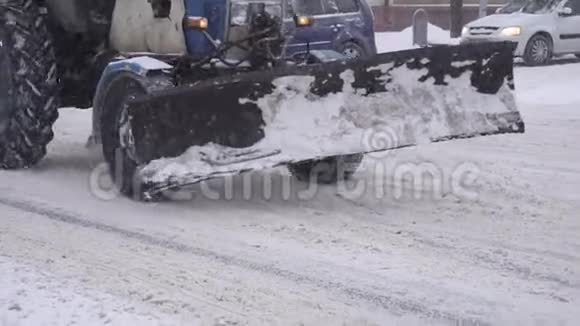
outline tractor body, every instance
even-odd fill
[[[44,0],[0,0],[0,17],[4,27],[0,31],[0,152],[0,168],[30,167],[46,155],[46,145],[53,139],[52,126],[57,117],[57,108],[62,105],[93,109],[93,131],[89,144],[102,146],[103,154],[120,192],[138,199],[153,199],[175,189],[212,179],[285,165],[300,180],[332,183],[350,178],[366,153],[390,150],[422,143],[498,134],[524,132],[524,125],[513,97],[513,45],[509,42],[415,49],[376,55],[374,47],[357,45],[347,51],[330,50],[304,36],[316,25],[316,16],[302,15],[285,0]],[[332,30],[342,37],[348,34],[338,22]],[[349,8],[337,6],[335,10],[369,11],[362,6]],[[352,12],[344,12],[344,22],[357,22]],[[367,55],[349,56],[353,49]],[[23,24],[30,32],[23,33]]]

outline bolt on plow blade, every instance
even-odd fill
[[[268,71],[259,71],[218,78],[153,94],[130,102],[128,108],[136,155],[143,165],[139,172],[147,193],[151,194],[175,187],[193,184],[210,179],[283,165],[335,156],[383,151],[425,143],[506,133],[524,133],[524,124],[516,107],[513,91],[513,43],[489,43],[472,45],[434,47],[381,54],[368,59],[299,66],[287,66]]]

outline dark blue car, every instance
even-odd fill
[[[376,54],[376,49],[374,31],[374,18],[371,9],[366,0],[289,0],[288,15],[291,17],[295,15],[314,16],[314,24],[309,27],[297,28],[294,32],[294,37],[288,45],[287,54],[292,55],[298,53],[305,52],[309,43],[311,50],[335,50],[349,57],[369,56]]]

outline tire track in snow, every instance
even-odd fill
[[[486,246],[490,249],[499,249],[527,255],[531,255],[539,257],[548,257],[570,262],[580,262],[580,257],[552,251],[548,250],[543,250],[510,244],[505,244],[498,241],[483,239],[466,234],[458,235],[443,228],[437,228],[427,229],[423,231],[434,231],[444,235],[447,239],[466,240],[474,244],[471,246],[458,247],[457,242],[452,245],[440,239],[430,237],[424,233],[413,230],[402,230],[402,226],[394,224],[384,224],[387,226],[401,228],[402,232],[417,242],[436,249],[453,251],[457,253],[463,253],[469,259],[469,262],[493,270],[499,270],[511,273],[520,279],[525,280],[534,279],[540,281],[552,283],[565,287],[576,289],[580,289],[580,283],[566,279],[556,275],[534,271],[529,267],[495,257],[484,250]],[[369,212],[373,215],[380,215],[375,209],[360,202],[346,198],[341,196],[341,198],[358,208]]]
[[[116,235],[128,239],[136,240],[142,243],[178,252],[191,254],[216,261],[226,265],[230,265],[282,278],[300,284],[308,284],[325,290],[329,292],[339,292],[351,300],[356,301],[364,301],[378,307],[399,315],[410,313],[420,317],[432,319],[446,323],[466,325],[476,325],[481,326],[490,325],[487,321],[474,318],[468,318],[447,312],[431,309],[417,302],[402,300],[390,295],[373,293],[356,287],[351,287],[341,283],[317,278],[282,269],[273,265],[254,262],[196,247],[134,231],[94,221],[87,220],[76,214],[53,208],[39,203],[0,197],[0,204],[47,218],[51,220]]]
[[[94,248],[104,248],[99,244],[86,241],[79,246],[75,246],[73,251],[64,255],[60,252],[55,252],[54,248],[64,245],[58,241],[63,238],[63,233],[57,233],[52,236],[61,238],[52,240],[50,236],[41,240],[34,238],[38,231],[32,230],[27,230],[26,235],[18,232],[11,232],[12,239],[8,241],[22,245],[22,252],[8,254],[7,257],[22,258],[30,258],[34,256],[26,253],[31,247],[23,244],[34,243],[34,248],[38,247],[42,248],[41,252],[51,258],[44,261],[54,264],[55,260],[65,256],[63,262],[70,258],[75,259],[73,272],[68,264],[65,268],[68,275],[82,275],[85,269],[91,269],[90,275],[83,276],[79,288],[83,291],[90,287],[85,287],[90,278],[101,272],[106,274],[105,278],[114,278],[116,282],[105,281],[110,285],[103,287],[98,282],[94,285],[105,293],[127,295],[137,301],[146,303],[172,311],[184,311],[187,318],[194,315],[201,305],[206,312],[210,311],[217,316],[224,317],[223,313],[229,314],[228,318],[234,317],[247,319],[249,316],[237,307],[212,300],[213,292],[198,292],[194,290],[196,283],[195,279],[204,278],[204,285],[216,279],[210,275],[196,274],[196,270],[185,269],[175,266],[175,261],[164,262],[162,271],[158,270],[159,256],[159,251],[166,252],[164,248],[147,245],[130,239],[116,239],[121,241],[123,250],[116,251],[114,257],[110,257],[111,247],[95,252]],[[5,240],[4,235],[11,231],[10,227],[3,229],[0,225],[0,248]],[[54,223],[69,228],[77,228],[76,224]],[[35,217],[40,215],[10,208],[11,211],[19,211]],[[101,234],[101,236],[115,237],[115,234]],[[76,231],[93,232],[93,228]],[[44,260],[45,257],[39,258],[37,254],[34,260]],[[49,219],[44,219],[46,223],[55,222]],[[221,278],[220,282],[229,282],[225,278]],[[93,242],[97,241],[102,237],[94,237]],[[138,284],[141,289],[129,285]],[[0,257],[6,253],[2,250]],[[139,261],[138,265],[134,264],[135,260]],[[155,249],[157,253],[152,254]]]
[[[459,234],[455,232],[451,232],[447,229],[443,228],[430,226],[429,229],[424,230],[428,232],[434,231],[437,232],[442,232],[450,238],[457,239],[466,239],[476,244],[504,249],[525,254],[540,256],[547,256],[564,261],[571,261],[580,263],[580,256],[575,256],[564,253],[548,250],[543,250],[531,247],[527,247],[510,243],[507,245],[498,241],[486,239],[463,233]],[[423,241],[433,247],[445,249],[454,249],[455,247],[429,239],[427,236],[416,231],[405,230],[405,232],[417,238],[417,240],[421,242]],[[381,216],[382,214],[373,208],[363,203],[341,196],[342,199],[357,208],[371,213],[370,216]],[[384,223],[384,221],[380,221],[381,224],[391,227],[402,228],[404,225],[392,223]],[[375,220],[370,220],[374,222]]]

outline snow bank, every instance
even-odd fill
[[[416,46],[412,45],[413,33],[412,26],[411,26],[400,32],[384,32],[375,34],[377,49],[379,53],[410,49]],[[452,39],[450,36],[450,32],[442,29],[435,25],[429,24],[428,31],[428,39],[430,43],[441,43],[445,44],[449,43],[454,44],[458,43],[459,39]]]

